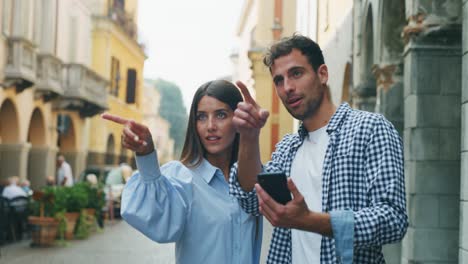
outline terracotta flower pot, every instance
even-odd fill
[[[80,213],[78,212],[68,212],[66,213],[65,214],[66,228],[65,235],[65,239],[69,240],[73,239],[74,235],[74,230],[78,219],[80,215]]]
[[[31,246],[52,246],[54,242],[57,235],[58,228],[59,222],[57,219],[50,217],[45,217],[29,216],[28,221],[32,226],[32,233],[31,231],[32,242]]]

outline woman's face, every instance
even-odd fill
[[[235,138],[236,132],[232,122],[233,112],[227,104],[213,97],[204,95],[198,104],[198,110],[196,114],[197,126],[197,130],[200,140],[206,151],[206,155],[212,155],[216,156],[221,155],[230,154],[232,149],[232,145]]]

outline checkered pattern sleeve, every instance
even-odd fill
[[[288,134],[283,137],[283,139],[275,145],[275,151],[272,153],[271,160],[266,163],[263,169],[268,172],[283,172],[289,177],[293,157],[292,152],[296,153],[295,152],[301,143],[298,134]]]
[[[240,185],[237,175],[238,171],[238,163],[236,162],[231,168],[230,172],[229,183],[229,190],[231,195],[237,198],[239,203],[245,212],[252,215],[256,216],[260,215],[259,209],[258,200],[255,189],[249,192],[244,191]]]
[[[400,138],[397,132],[392,125],[381,116],[374,119],[373,130],[366,152],[365,171],[369,185],[367,190],[369,202],[369,206],[354,212],[355,227],[354,228],[355,236],[354,245],[358,248],[365,248],[379,246],[401,240],[405,233],[408,225],[408,221],[406,212],[404,178],[402,143]]]

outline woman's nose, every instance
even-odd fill
[[[208,120],[208,130],[212,130],[211,131],[216,129],[216,127],[217,127],[215,118],[210,117]]]

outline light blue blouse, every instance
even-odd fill
[[[262,233],[262,217],[254,217],[244,212],[235,198],[229,195],[229,185],[226,181],[222,172],[205,160],[196,168],[192,169],[187,168],[180,161],[172,161],[159,168],[156,152],[144,156],[137,156],[136,160],[139,171],[133,175],[125,186],[122,197],[121,215],[129,224],[154,241],[161,243],[176,242],[176,263],[181,264],[204,263],[208,264],[229,263],[259,263]]]

